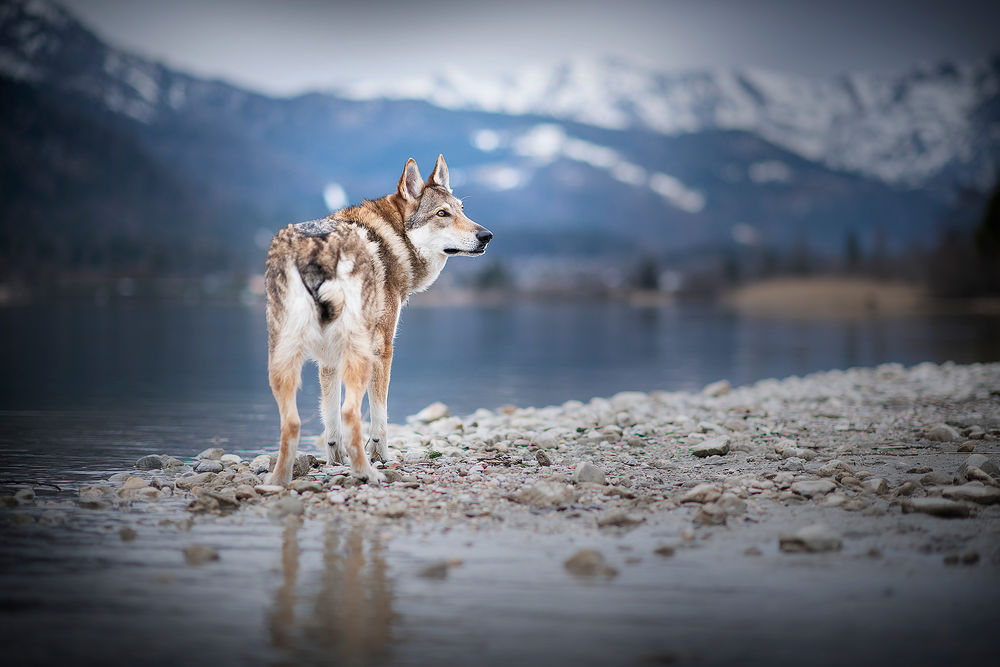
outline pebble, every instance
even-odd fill
[[[573,576],[584,578],[592,578],[599,577],[612,578],[618,574],[617,570],[609,565],[602,554],[598,551],[593,549],[581,549],[564,562],[564,566]]]
[[[225,452],[222,448],[208,448],[199,453],[195,458],[202,460],[219,460]]]
[[[965,518],[971,516],[971,507],[965,503],[938,497],[910,498],[901,505],[904,513],[918,512],[944,518]]]
[[[607,483],[605,472],[589,461],[585,461],[578,464],[573,475],[573,481],[577,483],[583,483],[588,482],[603,485]]]
[[[824,479],[820,480],[814,480],[794,482],[791,486],[792,491],[807,498],[811,498],[828,494],[835,490],[837,486],[834,482]]]
[[[444,403],[438,402],[434,402],[429,405],[408,419],[414,421],[426,424],[451,416],[448,408]]]
[[[313,456],[305,453],[298,453],[293,464],[292,473],[293,478],[307,475],[312,466],[312,462]]]
[[[540,508],[557,507],[571,504],[575,501],[576,493],[570,485],[564,483],[546,480],[545,479],[523,489],[511,498],[517,502]]]
[[[327,501],[331,504],[336,505],[342,505],[346,503],[347,498],[345,494],[340,491],[330,491],[326,496]]]
[[[215,478],[216,474],[209,472],[205,472],[186,477],[182,477],[175,480],[175,486],[183,490],[189,490],[197,486],[203,485],[211,481]]]
[[[264,474],[270,471],[272,463],[271,456],[264,454],[255,457],[250,464],[250,470],[255,474]]]
[[[265,496],[279,494],[285,490],[283,486],[277,485],[259,484],[254,487],[254,490],[258,493]]]
[[[779,548],[785,552],[808,552],[812,553],[832,551],[839,551],[842,547],[842,541],[840,535],[824,524],[814,524],[800,529],[794,532],[781,535],[779,539]]]
[[[726,455],[730,450],[730,437],[725,435],[706,440],[693,446],[690,451],[695,457],[705,457],[717,455],[720,456]]]
[[[722,489],[716,485],[707,483],[703,483],[697,485],[684,494],[679,501],[683,503],[693,502],[698,503],[708,503],[713,502],[722,496]]]
[[[220,555],[216,549],[207,545],[197,544],[193,544],[184,549],[184,557],[188,566],[199,566],[212,561],[216,561],[220,559]]]
[[[162,469],[164,466],[164,462],[162,457],[158,455],[145,455],[138,459],[135,464],[135,468],[139,470],[147,470]]]
[[[126,526],[121,528],[118,532],[119,537],[122,542],[129,542],[135,540],[138,535],[137,531],[130,527]]]
[[[224,467],[223,463],[219,460],[207,459],[202,459],[194,469],[195,473],[218,473],[223,471]]]
[[[441,559],[433,562],[425,566],[418,572],[418,576],[426,579],[439,580],[445,579],[451,569],[460,566],[463,562],[459,559]]]
[[[885,479],[879,478],[871,477],[861,481],[861,487],[866,491],[878,495],[884,495],[888,493],[889,489],[888,484]]]
[[[401,518],[406,514],[407,510],[406,504],[402,502],[397,502],[381,507],[377,511],[377,515],[388,518]]]
[[[552,459],[541,448],[535,452],[535,456],[536,460],[540,466],[545,466],[547,467],[552,465]]]
[[[148,483],[143,478],[139,477],[131,477],[125,481],[123,485],[122,485],[121,489],[125,491],[143,488],[148,486]]]
[[[969,440],[958,446],[957,451],[961,453],[972,452],[975,450],[975,441]]]
[[[952,484],[954,480],[952,476],[936,472],[931,472],[921,477],[920,480],[921,485],[926,486],[939,486]]]
[[[675,554],[675,547],[668,545],[657,547],[654,551],[655,554],[664,557],[673,557]]]
[[[960,478],[965,479],[969,479],[971,469],[978,469],[993,478],[1000,476],[1000,471],[995,462],[990,459],[986,456],[980,453],[976,453],[969,456],[959,467],[957,473]]]
[[[242,462],[242,458],[240,456],[233,454],[224,454],[219,459],[222,464],[227,467],[240,464]]]
[[[942,495],[946,498],[963,501],[970,501],[985,505],[1000,503],[1000,488],[990,486],[986,486],[981,482],[975,481],[957,486],[948,486],[941,489]]]
[[[730,393],[731,389],[731,383],[727,380],[723,379],[709,384],[703,388],[702,393],[705,396],[714,398],[724,396]]]
[[[930,426],[925,430],[924,434],[926,438],[933,441],[946,442],[961,441],[961,436],[955,429],[948,425],[943,423],[938,423]]]
[[[23,488],[16,491],[13,497],[20,503],[24,503],[32,501],[35,499],[35,493],[33,489],[29,488]]]
[[[693,523],[696,525],[706,526],[725,525],[727,518],[727,514],[724,508],[715,503],[707,503],[701,507],[693,519]]]

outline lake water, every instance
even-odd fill
[[[561,571],[574,540],[514,531],[476,535],[460,527],[427,527],[426,532],[374,535],[336,521],[278,525],[254,518],[196,524],[187,534],[160,528],[160,520],[184,515],[168,504],[127,517],[67,507],[65,523],[5,530],[0,556],[0,639],[12,664],[493,664],[839,664],[853,656],[920,664],[972,662],[983,642],[963,643],[966,636],[989,637],[991,618],[941,601],[982,599],[983,579],[955,569],[909,586],[916,565],[894,569],[869,561],[779,568],[776,559],[747,560],[726,546],[725,537],[674,558],[668,568],[648,555],[609,584],[580,584]],[[750,318],[704,303],[639,310],[620,304],[561,303],[475,308],[409,308],[401,321],[390,393],[390,421],[397,422],[435,400],[462,414],[480,407],[543,405],[631,390],[694,390],[723,377],[737,384],[819,370],[887,362],[1000,360],[1000,319],[969,316],[935,316],[847,321],[796,321]],[[55,484],[66,490],[43,495],[53,503],[75,498],[74,488],[127,469],[146,452],[191,456],[216,441],[228,450],[246,456],[275,448],[279,424],[266,379],[266,339],[260,306],[198,306],[126,301],[100,307],[61,304],[0,309],[0,484],[8,494],[15,481]],[[664,534],[662,526],[632,531],[627,545],[611,536],[591,541],[608,554],[649,553]],[[177,544],[210,543],[222,552],[224,568],[186,568]],[[306,434],[319,432],[318,390],[311,365],[299,400]],[[433,559],[458,554],[466,563],[444,582],[414,574]],[[944,627],[918,610],[936,607],[962,621]],[[123,520],[138,529],[139,539],[125,547],[116,534]],[[915,633],[935,637],[936,652],[912,641]]]

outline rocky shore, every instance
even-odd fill
[[[242,457],[214,447],[189,460],[159,453],[146,455],[105,481],[78,488],[77,507],[103,512],[165,512],[162,526],[190,526],[192,522],[226,520],[249,513],[277,520],[295,516],[375,523],[380,531],[463,524],[476,530],[509,527],[553,534],[625,533],[641,525],[657,527],[658,555],[664,557],[722,534],[745,554],[835,552],[866,557],[900,554],[935,558],[947,565],[1000,566],[1000,364],[923,364],[910,368],[894,365],[818,373],[734,388],[724,379],[698,393],[636,392],[542,408],[481,409],[465,417],[452,416],[442,404],[432,404],[402,425],[390,425],[390,461],[383,466],[389,484],[371,487],[351,477],[348,467],[326,465],[305,436],[288,489],[262,483],[275,456]],[[60,507],[45,507],[29,486],[2,497],[8,522],[58,521]],[[601,554],[582,550],[565,563],[568,571],[583,576],[614,576]],[[194,551],[187,561],[196,565],[218,556]]]

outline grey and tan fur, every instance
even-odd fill
[[[431,176],[424,183],[414,159],[408,159],[394,194],[337,211],[324,219],[286,226],[273,238],[267,258],[266,277],[269,381],[279,409],[281,431],[279,456],[268,483],[288,485],[301,431],[295,396],[301,384],[301,367],[308,358],[317,361],[321,388],[321,415],[325,430],[322,436],[329,462],[350,460],[353,474],[374,484],[385,479],[371,464],[370,455],[387,460],[387,396],[398,315],[410,294],[427,289],[439,275],[449,255],[482,255],[493,234],[465,216],[461,201],[451,193],[447,164],[440,155]],[[370,450],[362,443],[361,402],[367,390],[371,409]],[[341,384],[345,393],[340,406]]]

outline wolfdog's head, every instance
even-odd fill
[[[489,230],[468,218],[464,213],[462,202],[452,194],[449,182],[449,172],[443,156],[439,155],[434,170],[426,182],[422,179],[416,162],[411,158],[407,161],[398,185],[397,193],[403,204],[405,224],[407,234],[414,246],[427,257],[435,255],[463,255],[472,256],[482,254],[493,235]]]

